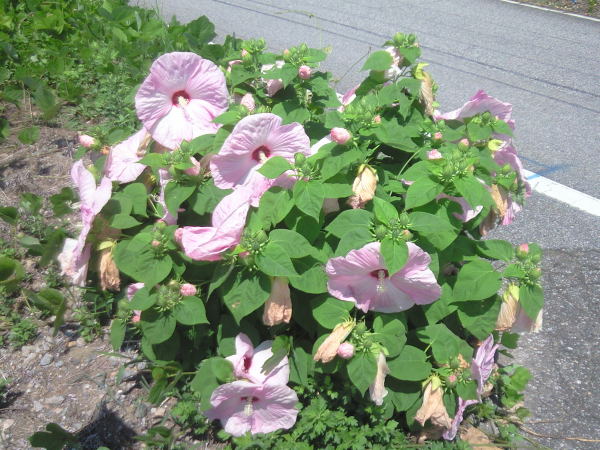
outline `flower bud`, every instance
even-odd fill
[[[337,350],[342,342],[349,336],[355,326],[355,322],[351,320],[337,325],[336,326],[319,347],[313,358],[314,361],[320,361],[324,363],[327,363],[333,360],[337,354]]]
[[[177,244],[181,245],[182,243],[182,236],[184,231],[183,228],[177,228],[174,232],[174,239]]]
[[[526,258],[526,257],[529,252],[529,247],[527,243],[521,243],[517,248],[516,254],[518,259],[522,260]]]
[[[337,352],[337,354],[340,358],[345,359],[349,359],[353,357],[355,352],[355,350],[354,345],[348,342],[344,342],[338,347]]]
[[[242,60],[233,60],[228,62],[227,72],[230,73],[232,70],[233,66],[237,65],[242,63]]]
[[[159,230],[163,230],[167,226],[166,222],[162,219],[157,219],[155,223],[155,228]]]
[[[385,225],[381,224],[380,224],[375,228],[374,232],[375,236],[378,241],[382,241],[387,235],[388,233],[388,229]]]
[[[287,48],[283,50],[283,56],[285,57],[289,57],[291,53],[289,49],[288,50]]]
[[[241,99],[240,104],[240,105],[244,106],[250,113],[254,112],[256,108],[256,104],[253,95],[250,93],[245,93]]]
[[[132,323],[136,323],[140,322],[141,318],[141,315],[142,311],[140,310],[134,310],[133,313],[131,320]]]
[[[160,241],[159,241],[155,239],[151,242],[152,247],[156,248],[160,246],[161,245]]]
[[[464,151],[465,150],[469,148],[470,144],[469,140],[465,138],[464,138],[459,141],[458,146],[459,149]]]
[[[298,71],[298,75],[301,79],[306,80],[310,79],[311,75],[312,72],[310,67],[305,65],[301,65],[303,66],[300,66]]]
[[[185,297],[188,296],[194,296],[197,292],[197,290],[195,286],[191,284],[187,283],[184,284],[180,286],[180,294]]]
[[[434,133],[434,139],[440,141],[438,140],[442,140],[443,136],[441,132],[440,133],[439,131]]]
[[[402,229],[401,235],[404,240],[407,241],[411,240],[413,237],[413,235],[409,230],[405,229],[403,231]]]
[[[374,115],[373,122],[376,124],[380,124],[382,120],[380,115],[379,114],[375,116]]]
[[[248,56],[249,54],[248,50],[242,49],[241,53],[241,57],[244,58]]]
[[[357,175],[353,183],[352,190],[355,194],[349,198],[348,203],[355,209],[361,208],[374,197],[375,191],[377,186],[378,178],[377,173],[374,168],[366,164],[362,164],[357,171]]]
[[[331,130],[330,135],[332,140],[338,144],[343,145],[347,143],[351,138],[351,134],[347,129],[339,127],[336,127]]]
[[[455,384],[457,380],[457,376],[454,374],[450,374],[447,378],[447,382],[450,384]]]
[[[81,145],[86,148],[90,148],[96,143],[95,139],[91,136],[84,134],[83,135],[79,135],[78,139],[80,144]]]
[[[190,160],[194,166],[184,170],[184,173],[191,176],[197,176],[199,175],[201,171],[201,167],[200,162],[193,157],[190,157]]]
[[[292,307],[290,290],[287,278],[283,277],[274,277],[272,281],[271,291],[270,295],[265,304],[263,314],[263,323],[268,326],[274,326],[283,323],[289,323],[292,316]]]
[[[443,157],[441,153],[437,149],[433,149],[427,152],[427,159],[430,160],[435,160],[442,159]]]
[[[294,160],[296,165],[298,166],[302,166],[306,160],[306,156],[302,153],[299,152],[294,154]]]

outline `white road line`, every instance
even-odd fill
[[[600,199],[591,196],[551,180],[528,170],[523,170],[524,174],[527,180],[530,184],[533,190],[537,192],[574,207],[592,215],[600,217]]]
[[[575,17],[589,20],[594,21],[600,22],[600,19],[579,14],[553,9],[521,2],[510,0],[501,0],[502,2],[518,5],[551,12]]]

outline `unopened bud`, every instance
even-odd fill
[[[531,270],[529,274],[530,278],[534,280],[538,280],[541,276],[542,273],[540,268],[535,268]]]
[[[254,112],[256,108],[256,104],[254,98],[251,93],[245,93],[241,99],[240,104],[240,105],[244,106],[249,112]]]
[[[382,224],[380,224],[375,228],[374,232],[375,236],[378,241],[382,241],[386,236],[388,232],[388,230],[386,226]]]
[[[373,122],[376,124],[380,124],[382,120],[380,115],[376,115],[375,117],[374,115]]]
[[[182,236],[184,231],[183,228],[177,228],[174,232],[174,239],[177,244],[181,245],[182,243]]]
[[[86,148],[90,148],[96,143],[95,139],[91,136],[84,134],[83,135],[79,135],[79,144]]]
[[[283,50],[283,56],[288,57],[290,56],[290,50],[286,48],[286,49]]]
[[[399,216],[399,218],[398,222],[401,227],[407,227],[410,223],[410,219],[407,213],[406,212],[402,212]]]
[[[155,239],[151,243],[152,247],[156,248],[160,246],[161,245],[160,241],[159,241]]]
[[[442,159],[443,157],[441,153],[437,149],[433,149],[427,152],[427,159],[430,160],[435,160]]]
[[[440,133],[439,131],[434,133],[434,139],[440,141],[438,140],[442,140],[443,136],[441,132]]]
[[[197,176],[199,175],[201,171],[201,167],[200,162],[193,157],[190,157],[190,160],[193,165],[193,166],[189,168],[184,170],[184,173],[191,176]]]
[[[312,72],[310,67],[305,65],[303,65],[299,67],[298,74],[301,79],[306,80],[310,79],[311,75]]]
[[[470,144],[469,140],[465,138],[464,138],[460,140],[458,144],[458,148],[461,150],[465,150],[469,148]]]
[[[529,252],[529,247],[527,243],[522,243],[517,247],[517,251],[516,253],[518,258],[520,259],[524,259]]]
[[[268,238],[264,230],[261,230],[257,232],[255,238],[256,236],[256,241],[260,243],[260,244],[265,243],[267,242]]]
[[[160,230],[164,229],[167,225],[165,221],[162,219],[158,219],[155,223],[155,225],[156,229]]]
[[[302,166],[306,160],[306,156],[302,153],[299,152],[294,154],[294,160],[296,165],[298,166]]]
[[[345,359],[349,359],[353,357],[355,352],[355,350],[354,345],[348,342],[344,342],[338,347],[337,352],[337,354],[340,358]]]
[[[447,377],[447,381],[449,385],[453,385],[455,384],[457,380],[457,376],[455,374],[451,374]]]
[[[413,238],[413,234],[409,231],[410,230],[404,229],[401,234],[403,239],[407,241],[411,240]]]
[[[184,284],[180,286],[180,294],[183,296],[193,296],[196,294],[197,290],[195,286],[191,284],[187,283]]]
[[[136,323],[140,322],[141,318],[141,315],[142,311],[140,310],[134,310],[133,313],[131,320],[132,323]]]
[[[241,57],[244,58],[248,56],[249,54],[248,50],[242,49],[241,53]]]
[[[351,138],[351,134],[347,129],[339,127],[336,127],[331,130],[330,135],[332,140],[338,144],[343,145],[347,143]]]

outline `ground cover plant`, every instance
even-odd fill
[[[500,433],[493,442],[510,445],[519,430],[513,424],[525,415],[521,393],[529,377],[525,368],[495,365],[497,352],[516,347],[517,332],[534,331],[541,325],[540,250],[534,243],[514,247],[506,241],[482,239],[494,226],[511,224],[529,192],[512,139],[511,106],[479,91],[459,110],[443,114],[435,100],[436,85],[418,60],[420,52],[415,36],[398,34],[364,62],[365,81],[340,97],[331,86],[332,75],[318,70],[327,53],[302,45],[271,54],[262,40],[240,40],[227,36],[223,44],[212,44],[213,28],[204,17],[189,28],[175,24],[166,33],[172,46],[151,38],[140,57],[108,47],[93,57],[117,58],[137,74],[127,81],[110,71],[101,83],[103,90],[72,98],[75,103],[94,103],[94,94],[116,93],[123,112],[135,105],[140,130],[117,144],[115,140],[136,122],[131,117],[103,107],[88,114],[102,124],[79,138],[82,146],[71,172],[83,225],[76,239],[67,238],[58,258],[63,272],[73,284],[86,287],[86,304],[99,316],[85,327],[91,339],[109,319],[112,345],[117,352],[124,342],[139,342],[140,354],[150,362],[149,401],[158,404],[171,395],[179,400],[171,412],[181,430],[243,448],[352,448],[406,446],[427,440],[441,440],[438,447],[454,447],[461,422],[471,413],[470,423],[496,419]],[[66,238],[62,227],[29,227],[17,215],[42,201],[27,195],[21,209],[2,208],[2,217],[31,238],[24,242],[46,262]],[[37,83],[21,80],[14,57],[3,90],[31,96],[42,110],[44,91],[52,89],[64,100],[69,92],[64,75],[54,79],[40,68]],[[158,27],[152,14],[106,1],[95,13],[123,23],[126,36],[141,30],[135,43]],[[30,295],[57,317],[56,330],[66,306],[63,295],[53,290]],[[153,446],[171,447],[178,436],[158,426],[139,439]],[[17,260],[2,265],[0,283],[13,290],[23,275]],[[59,216],[69,212],[76,195],[68,189],[50,201]],[[82,34],[67,20],[63,26],[75,52],[83,47]],[[8,3],[18,13],[23,8],[55,6],[39,2]],[[74,10],[84,21],[88,11],[75,1]],[[76,58],[65,57],[66,65],[76,71]],[[70,439],[56,425],[47,431]]]

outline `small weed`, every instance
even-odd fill
[[[36,337],[38,333],[38,329],[35,323],[26,318],[21,320],[14,324],[9,333],[8,339],[12,347],[19,349],[30,342]]]

